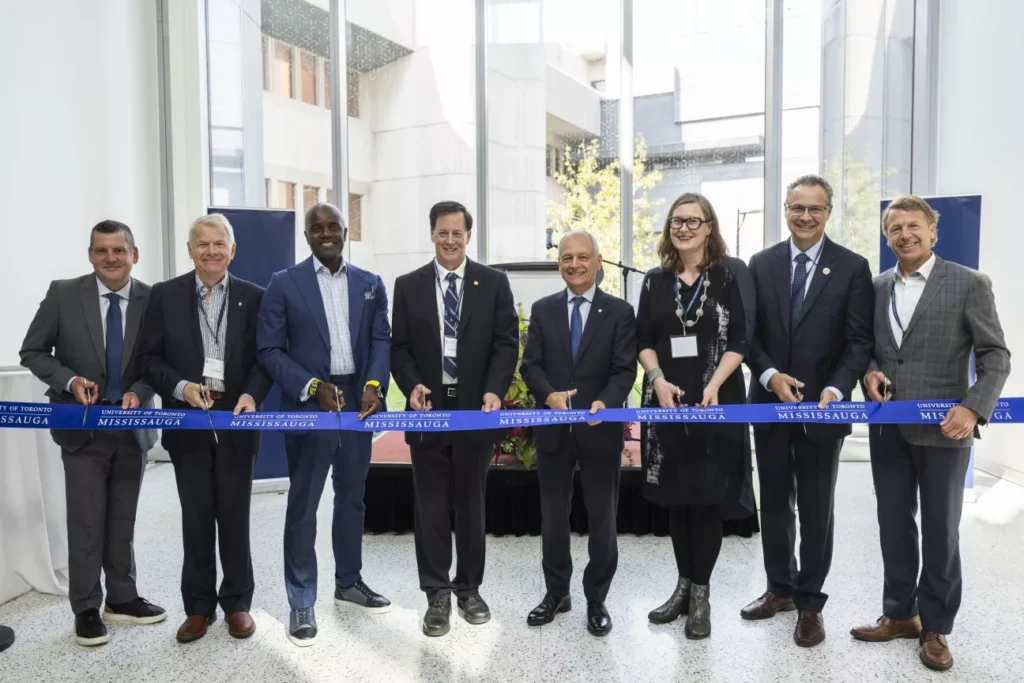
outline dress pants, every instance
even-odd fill
[[[798,610],[821,612],[829,596],[821,591],[831,566],[834,535],[834,497],[842,439],[821,442],[807,438],[803,425],[778,424],[766,429],[755,429],[755,440],[760,488],[762,542],[768,590],[783,598],[792,598]],[[800,561],[798,570],[795,553],[796,525],[795,503],[799,504],[800,538]]]
[[[92,439],[81,448],[73,452],[62,450],[66,487],[69,571],[69,596],[73,612],[77,615],[89,609],[101,609],[105,597],[100,582],[101,570],[105,576],[107,602],[118,605],[137,598],[132,545],[143,468],[141,450],[132,431],[96,430]]]
[[[569,516],[574,488],[574,474],[578,463],[581,485],[589,524],[588,541],[589,561],[583,576],[583,589],[588,601],[604,602],[616,570],[618,557],[616,520],[621,466],[621,452],[616,448],[595,451],[582,448],[577,441],[576,432],[563,428],[558,450],[537,452],[537,463],[542,515],[542,563],[547,593],[558,598],[569,596],[572,571]]]
[[[236,447],[233,433],[222,431],[218,433],[219,444],[215,444],[211,433],[195,432],[195,448],[170,451],[182,513],[182,537],[184,553],[181,582],[182,599],[185,613],[191,616],[214,614],[218,603],[225,613],[250,611],[254,589],[254,579],[250,548],[250,513],[253,477],[256,454]],[[215,548],[218,544],[223,578],[218,592]],[[233,408],[215,402],[214,410],[229,410]]]
[[[482,443],[458,432],[444,435],[440,442],[434,441],[428,447],[410,446],[415,492],[415,547],[420,586],[430,601],[439,594],[455,592],[459,599],[476,594],[483,580],[485,561],[485,500],[487,475],[493,454],[493,445],[489,442]],[[455,507],[455,545],[457,553],[457,565],[454,581],[450,578],[452,560],[452,525],[450,510]],[[440,409],[456,409],[455,401],[443,397],[437,401]]]
[[[876,497],[884,571],[883,614],[891,619],[908,619],[919,613],[923,629],[946,635],[951,634],[962,596],[962,579],[959,546],[959,526],[962,510],[965,479],[970,460],[970,448],[950,448],[919,446],[907,443],[897,425],[871,425],[869,433],[871,464]],[[918,493],[920,493],[921,531],[919,535],[915,517],[918,510]]]
[[[285,440],[290,482],[285,523],[284,544],[285,579],[289,602],[292,609],[313,608],[317,597],[318,564],[315,549],[317,526],[317,512],[329,469],[331,470],[334,493],[332,532],[336,585],[348,587],[361,579],[362,557],[361,552],[365,510],[364,500],[365,484],[371,457],[372,433],[318,430],[297,435],[286,433]],[[358,412],[362,391],[358,389],[352,376],[332,377],[331,381],[345,394],[345,412]],[[309,406],[310,410],[318,410],[315,399],[308,399],[315,402]]]

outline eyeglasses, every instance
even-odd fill
[[[683,218],[677,217],[671,217],[669,221],[670,229],[674,232],[681,232],[685,226],[686,229],[692,232],[698,230],[702,224],[711,223],[711,220],[703,219],[696,217]]]
[[[789,215],[796,217],[802,216],[806,210],[812,217],[818,218],[822,217],[831,206],[814,206],[792,205],[787,205],[786,208]]]

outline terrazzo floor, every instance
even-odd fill
[[[495,615],[489,625],[471,626],[454,615],[449,636],[429,640],[418,629],[426,602],[418,590],[412,536],[367,536],[364,542],[364,578],[395,603],[390,614],[373,616],[337,609],[331,602],[333,569],[329,533],[320,533],[317,545],[320,566],[319,639],[314,647],[301,649],[292,645],[284,633],[289,613],[283,584],[281,538],[286,497],[278,494],[255,495],[252,508],[252,538],[257,590],[253,613],[259,629],[249,640],[232,640],[221,619],[201,641],[179,646],[173,635],[183,616],[178,586],[181,557],[179,507],[170,464],[156,465],[147,470],[138,518],[136,550],[141,594],[169,610],[169,620],[154,626],[110,625],[112,642],[95,650],[78,647],[73,640],[73,619],[65,597],[28,593],[0,607],[0,621],[16,629],[18,642],[0,657],[0,682],[101,681],[152,682],[432,681],[596,681],[1020,681],[1024,675],[1024,641],[1019,630],[1024,609],[1024,489],[978,473],[979,502],[966,506],[961,533],[965,583],[964,603],[950,644],[957,664],[949,673],[937,674],[922,668],[914,641],[868,644],[853,641],[847,631],[880,615],[881,567],[869,464],[844,461],[838,483],[835,557],[826,589],[831,595],[825,614],[827,640],[819,647],[805,651],[792,642],[795,613],[785,613],[765,623],[741,621],[738,610],[763,590],[760,539],[727,538],[712,581],[713,637],[700,643],[685,640],[682,621],[661,627],[649,624],[645,614],[669,595],[676,579],[669,538],[621,536],[618,573],[608,601],[615,628],[607,638],[594,638],[585,631],[585,602],[579,582],[586,559],[586,538],[574,537],[574,609],[547,627],[528,629],[525,616],[543,594],[539,538],[489,538],[484,596]],[[320,530],[329,530],[331,494],[328,489],[320,505]]]

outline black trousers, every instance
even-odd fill
[[[579,445],[573,432],[564,427],[557,451],[538,451],[537,465],[542,514],[542,561],[547,593],[558,598],[569,595],[572,566],[569,517],[574,485],[574,474],[578,464],[589,526],[589,561],[583,575],[583,587],[587,601],[604,602],[616,570],[618,557],[616,520],[621,466],[621,453],[618,449],[586,450]]]
[[[218,432],[219,445],[213,443],[212,434],[197,436],[195,448],[170,451],[182,513],[182,535],[184,555],[181,582],[181,592],[185,613],[190,616],[214,614],[218,603],[224,612],[246,612],[250,610],[254,589],[254,578],[250,550],[250,509],[254,468],[256,454],[235,448],[230,432]],[[215,549],[218,542],[223,577],[218,591]]]
[[[869,432],[871,463],[876,497],[884,571],[883,614],[893,619],[908,619],[919,613],[923,629],[946,635],[951,634],[962,596],[962,579],[959,546],[959,526],[962,510],[965,478],[970,459],[970,448],[949,448],[918,446],[906,442],[897,425],[871,425]],[[915,517],[918,511],[918,493],[920,494],[921,528],[919,535]]]
[[[682,505],[672,505],[669,512],[670,534],[678,570],[680,577],[687,578],[697,585],[709,585],[711,576],[721,549],[723,538],[723,528],[720,506]]]
[[[844,439],[821,442],[808,439],[802,425],[779,424],[766,430],[754,429],[760,491],[762,542],[768,589],[780,597],[793,599],[798,609],[821,612],[829,596],[822,592],[832,561],[834,534],[834,498],[840,451]],[[795,555],[796,521],[795,503],[799,503],[799,514],[801,543],[799,570]]]

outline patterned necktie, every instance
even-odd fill
[[[123,395],[121,371],[123,347],[122,317],[120,305],[121,297],[115,293],[107,293],[106,297],[110,302],[106,317],[106,346],[105,350],[106,380],[104,398],[113,403],[120,403]]]
[[[800,253],[795,258],[796,264],[791,292],[791,322],[794,327],[799,320],[805,296],[805,287],[808,275],[807,264],[811,259],[804,253]]]
[[[571,301],[574,307],[571,315],[570,334],[571,351],[573,359],[575,360],[581,340],[583,328],[583,323],[580,309],[585,300],[584,296],[575,296]]]
[[[457,338],[459,321],[458,311],[457,281],[458,277],[456,273],[449,273],[446,278],[448,286],[444,296],[444,337]],[[443,356],[443,367],[446,374],[453,380],[457,379],[457,362],[455,356]]]

